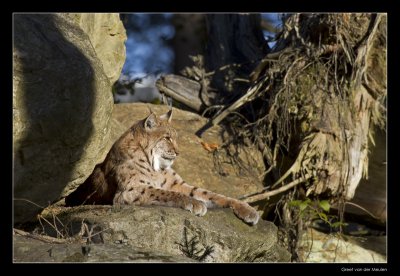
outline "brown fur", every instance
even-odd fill
[[[201,216],[205,214],[208,208],[216,207],[231,208],[238,217],[251,224],[257,224],[259,217],[258,213],[246,203],[200,188],[188,185],[170,166],[179,153],[176,141],[177,134],[170,124],[173,110],[159,117],[152,113],[146,118],[136,123],[117,140],[111,149],[103,163],[97,165],[88,179],[66,198],[66,206],[74,206],[84,204],[123,204],[146,205],[159,205],[179,207]]]

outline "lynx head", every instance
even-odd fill
[[[149,141],[148,148],[149,155],[153,168],[157,171],[166,169],[171,167],[175,159],[179,154],[176,140],[177,138],[177,132],[170,124],[172,117],[172,109],[165,114],[158,117],[156,114],[151,111],[151,113],[143,122],[143,126],[146,133]]]

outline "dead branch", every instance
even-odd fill
[[[58,244],[62,244],[71,243],[73,239],[69,238],[65,238],[67,239],[61,238],[56,238],[48,236],[41,235],[29,233],[22,230],[16,229],[14,227],[13,232],[13,234],[22,236],[38,240],[48,243]]]
[[[24,201],[32,204],[42,209],[44,209],[46,208],[42,206],[37,204],[38,203],[36,203],[24,198],[15,198],[12,200],[19,201]]]
[[[347,201],[349,202],[345,202],[346,205],[351,205],[355,207],[360,209],[365,212],[373,218],[377,220],[380,220],[380,218],[374,215],[369,211],[363,207],[355,203],[351,202]]]
[[[250,203],[265,199],[278,194],[286,191],[298,185],[299,184],[311,179],[312,175],[310,174],[306,174],[305,176],[297,179],[288,184],[277,189],[271,191],[267,191],[253,196],[245,197],[247,196],[240,198],[245,202]]]
[[[206,125],[196,132],[196,135],[200,137],[207,129],[218,124],[227,116],[245,104],[254,99],[254,98],[260,91],[261,86],[265,83],[262,81],[249,88],[244,96],[243,96],[236,101],[215,117],[209,121]],[[269,86],[268,86],[266,90],[268,90]]]
[[[206,106],[208,104],[203,102],[206,95],[202,95],[201,91],[202,87],[200,83],[194,81],[182,76],[174,75],[170,74],[162,77],[156,81],[156,85],[160,92],[189,107],[198,112],[201,112]]]

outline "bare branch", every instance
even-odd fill
[[[241,199],[245,202],[251,203],[254,202],[265,199],[278,194],[286,191],[294,187],[299,184],[304,182],[311,178],[312,176],[311,174],[307,174],[303,177],[299,178],[288,184],[277,189],[271,191],[267,191],[260,194],[256,194],[256,195]]]
[[[204,127],[197,131],[196,133],[200,138],[202,134],[202,133],[208,129],[209,128],[218,124],[227,116],[239,108],[246,103],[254,99],[254,96],[259,92],[261,87],[264,83],[265,82],[260,82],[254,86],[250,87],[247,91],[245,95],[240,98],[228,107],[218,115],[207,123]],[[266,90],[268,90],[270,86],[268,86]]]
[[[355,203],[351,202],[345,202],[346,205],[351,205],[358,208],[362,210],[375,219],[380,220],[380,218],[374,215],[369,211],[363,207]]]
[[[61,244],[70,243],[71,241],[71,239],[63,239],[40,235],[34,234],[29,233],[22,230],[16,229],[14,227],[13,231],[15,236],[15,234],[22,236],[39,240],[44,242],[56,244]]]

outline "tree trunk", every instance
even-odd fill
[[[270,164],[276,164],[276,159],[271,161],[271,156],[277,156],[271,151],[272,140],[274,136],[275,147],[286,147],[291,153],[298,151],[293,165],[271,188],[281,186],[290,175],[296,185],[304,183],[305,196],[312,195],[326,197],[344,202],[351,200],[362,177],[368,177],[368,166],[369,138],[373,144],[373,130],[375,125],[385,127],[386,68],[386,16],[381,14],[376,15],[366,14],[302,15],[292,15],[286,22],[277,48],[286,49],[273,63],[266,59],[259,65],[264,67],[265,72],[260,81],[270,85],[268,92],[271,104],[266,111],[268,115],[257,124],[268,126],[266,133],[260,131],[256,132],[263,143],[268,146],[264,148],[265,156],[269,156]],[[271,192],[246,198],[249,202],[267,198]],[[260,98],[265,97],[265,93],[260,92]]]
[[[206,22],[208,37],[205,59],[205,65],[207,72],[216,71],[211,80],[211,87],[217,89],[221,100],[230,97],[242,94],[248,86],[248,83],[241,82],[240,79],[247,79],[250,73],[258,63],[258,61],[268,53],[269,49],[268,45],[263,36],[261,29],[261,18],[259,14],[210,14],[206,16]],[[224,69],[220,70],[222,66],[228,66]]]
[[[189,56],[195,56],[204,54],[206,32],[205,19],[205,14],[174,14],[172,19],[172,23],[175,28],[175,35],[172,41],[172,47],[174,51],[175,55],[174,64],[174,73],[179,74],[185,67],[192,66],[192,61]]]
[[[230,103],[242,95],[249,86],[248,77],[259,61],[270,50],[261,30],[261,18],[259,14],[227,14],[189,15],[175,15],[173,21],[176,28],[176,34],[173,43],[176,56],[175,67],[175,73],[181,72],[185,76],[199,83],[200,90],[197,89],[178,87],[165,79],[158,82],[157,86],[160,92],[200,113],[206,108],[213,104],[223,104]],[[166,76],[175,82],[182,82],[181,76]],[[204,57],[203,43],[205,36],[207,41]],[[207,34],[203,33],[204,29],[204,16]],[[189,55],[196,55],[196,57],[189,58]],[[190,104],[187,99],[194,102]]]

